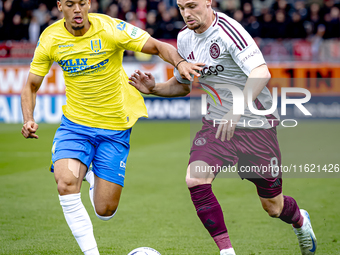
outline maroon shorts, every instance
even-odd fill
[[[203,118],[203,127],[196,135],[190,153],[190,157],[189,164],[195,161],[204,161],[210,166],[214,166],[214,169],[220,169],[223,167],[233,166],[238,162],[237,172],[242,179],[246,179],[252,182],[256,185],[259,196],[265,198],[272,198],[278,195],[282,192],[282,174],[279,167],[281,164],[281,156],[276,133],[276,128],[264,129],[236,129],[234,135],[230,141],[225,140],[224,142],[215,138],[218,126],[213,127],[212,121],[208,121]]]

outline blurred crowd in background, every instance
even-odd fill
[[[213,8],[217,11],[223,12],[240,22],[253,37],[262,38],[272,38],[276,39],[283,38],[326,38],[340,38],[340,0],[328,0],[324,1],[278,0],[213,0]],[[101,13],[124,20],[149,32],[154,38],[169,39],[176,39],[179,30],[185,25],[180,14],[175,0],[92,0],[90,12]],[[56,6],[56,0],[43,1],[39,0],[0,0],[0,41],[8,40],[37,42],[40,35],[45,28],[62,17]]]

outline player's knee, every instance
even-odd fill
[[[60,179],[57,184],[58,193],[61,195],[65,195],[69,194],[78,193],[77,190],[77,188],[74,182],[68,180],[64,180]]]
[[[206,179],[202,178],[190,178],[190,176],[187,176],[186,179],[186,183],[188,187],[189,188],[200,185],[205,184],[206,184]]]
[[[195,161],[188,166],[187,170],[186,179],[186,183],[188,187],[189,188],[200,185],[207,184],[211,184],[214,178],[214,174],[208,171],[201,171],[200,169],[203,167],[208,167],[208,164],[204,162],[199,161]]]

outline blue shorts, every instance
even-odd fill
[[[125,172],[126,162],[130,147],[129,143],[131,131],[131,128],[127,130],[121,131],[94,128],[81,125],[75,123],[63,116],[61,124],[57,130],[53,141],[52,152],[52,162],[51,171],[53,171],[53,165],[58,159],[72,158],[80,160],[84,164],[89,167],[92,161],[93,168],[92,170],[99,178],[124,186]]]

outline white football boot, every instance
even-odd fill
[[[293,228],[294,231],[297,236],[301,252],[302,255],[314,255],[317,247],[317,241],[311,225],[310,217],[307,211],[300,208],[300,212],[304,219],[302,228]]]
[[[230,249],[224,249],[220,251],[220,255],[236,255],[236,254],[233,248],[228,248]]]

